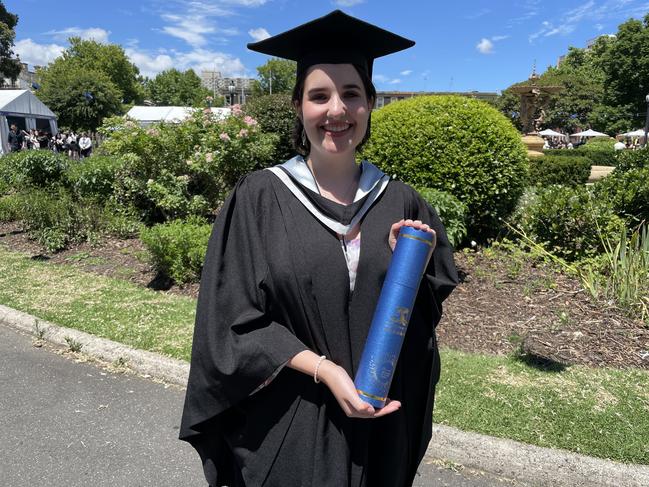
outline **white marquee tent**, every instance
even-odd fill
[[[176,123],[180,122],[190,117],[195,108],[175,106],[134,106],[128,112],[126,116],[135,120],[142,126],[147,126],[161,122]],[[210,110],[221,118],[226,118],[232,111],[228,108],[220,108],[214,107]]]
[[[8,133],[11,124],[15,124],[19,129],[26,130],[39,129],[54,134],[58,133],[57,118],[55,114],[29,90],[0,90],[0,153],[9,153],[8,138]]]

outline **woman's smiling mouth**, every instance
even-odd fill
[[[352,124],[344,122],[346,123],[328,123],[321,126],[322,130],[334,136],[340,135],[348,130],[352,127]]]

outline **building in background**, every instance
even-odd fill
[[[36,75],[35,71],[29,71],[27,63],[21,63],[21,71],[15,82],[7,78],[4,79],[1,89],[20,90],[25,89],[29,90],[33,92],[38,85],[36,82]]]
[[[613,34],[602,34],[588,40],[584,49],[588,51],[592,49],[597,40],[603,37],[611,39],[615,39],[617,35]],[[559,56],[557,62],[556,67],[559,67],[566,58],[567,54]]]
[[[464,96],[478,99],[490,102],[496,100],[499,94],[495,92],[480,92],[476,91],[466,92],[414,92],[392,91],[378,91],[375,107],[377,109],[396,101],[417,96],[434,95],[449,95]]]
[[[223,77],[219,71],[201,71],[201,77],[202,85],[211,91],[214,97],[221,96],[225,99],[225,106],[230,106],[236,104],[243,104],[251,94],[253,78],[233,78]]]

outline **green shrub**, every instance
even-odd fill
[[[95,242],[104,234],[110,234],[124,238],[136,235],[140,225],[132,211],[115,206],[113,202],[100,202],[93,199],[75,199],[68,189],[61,186],[54,186],[50,188],[35,188],[0,198],[0,217],[3,212],[14,221],[20,222],[24,229],[49,252],[55,252],[63,249],[72,244],[86,241]]]
[[[585,144],[579,147],[579,149],[589,149],[593,150],[597,149],[602,150],[607,150],[614,153],[614,145],[617,141],[611,137],[606,136],[604,137],[595,137],[589,138]]]
[[[12,222],[18,220],[20,215],[19,210],[19,196],[16,194],[8,194],[10,195],[0,196],[0,222],[4,223],[8,222]]]
[[[484,102],[464,97],[450,96],[421,96],[386,105],[372,114],[372,135],[362,155],[388,173],[414,186],[438,189],[452,194],[468,206],[467,223],[469,235],[476,240],[483,240],[497,233],[500,220],[511,213],[528,179],[528,161],[520,135],[509,121],[498,111]]]
[[[584,184],[587,182],[590,175],[592,163],[590,159],[583,157],[549,156],[545,156],[530,160],[530,184],[535,185],[546,186],[556,184],[560,184],[568,186],[574,186]]]
[[[576,260],[592,256],[604,251],[604,243],[607,238],[617,238],[625,223],[615,214],[607,201],[593,196],[588,188],[584,186],[571,187],[561,186],[550,186],[546,188],[538,188],[533,192],[527,194],[526,202],[518,209],[519,217],[518,224],[522,231],[538,243],[542,244],[550,251],[568,260]]]
[[[619,151],[616,155],[616,172],[626,171],[631,169],[649,167],[649,147],[637,150],[625,150]]]
[[[244,112],[256,119],[264,132],[277,134],[279,138],[276,148],[275,157],[278,163],[292,158],[296,153],[292,143],[292,135],[296,117],[295,109],[292,103],[290,94],[272,94],[251,98],[243,107]]]
[[[140,237],[150,253],[155,268],[173,279],[176,283],[185,283],[199,280],[206,250],[211,230],[211,226],[201,219],[193,218],[186,221],[177,220],[147,228],[143,228],[140,233]]]
[[[115,184],[115,199],[119,204],[135,208],[146,223],[155,223],[194,215],[207,216],[218,208],[234,185],[243,174],[273,164],[277,135],[262,133],[257,121],[239,111],[224,120],[219,120],[214,114],[197,111],[187,120],[178,124],[160,124],[146,129],[138,126],[135,122],[117,117],[106,120],[101,130],[107,137],[97,151],[101,154],[116,156],[123,160],[124,164],[118,173]]]
[[[109,199],[106,203],[103,209],[102,219],[102,223],[105,233],[115,236],[122,239],[132,238],[138,236],[143,225],[141,222],[135,209],[118,205],[113,199]]]
[[[617,154],[613,147],[615,141],[607,138],[596,138],[596,141],[590,142],[580,146],[575,149],[547,149],[543,151],[545,155],[554,156],[577,157],[586,157],[590,159],[593,165],[606,166],[615,166]]]
[[[0,169],[1,174],[0,178],[5,181],[5,185],[8,185],[15,189],[19,189],[31,187],[44,187],[61,181],[63,175],[69,164],[69,157],[46,150],[27,150],[9,154],[1,158],[2,169]]]
[[[649,166],[642,168],[630,169],[626,171],[622,172],[617,169],[610,175],[597,182],[594,186],[595,195],[599,198],[603,199],[609,202],[616,213],[627,220],[632,227],[644,221],[649,223]]]
[[[429,205],[435,209],[443,224],[450,242],[454,247],[458,246],[467,235],[466,220],[467,207],[459,200],[451,194],[441,191],[429,188],[419,188],[417,190],[421,196]]]
[[[580,146],[575,151],[579,154],[589,158],[593,163],[593,165],[606,166],[615,166],[616,160],[616,153],[614,146],[615,140],[608,137],[597,137],[590,140],[585,144]]]
[[[58,186],[46,189],[34,189],[16,194],[16,214],[17,218],[32,237],[40,243],[48,252],[53,252],[63,249],[71,243],[93,240],[101,233],[103,224],[102,207],[89,201],[82,201],[76,202],[65,188]]]
[[[66,173],[66,181],[77,197],[88,197],[102,200],[106,200],[113,194],[116,175],[124,164],[122,160],[114,157],[104,156],[95,156],[73,162],[69,167]]]

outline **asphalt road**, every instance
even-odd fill
[[[58,353],[49,345],[39,348],[34,347],[32,338],[0,324],[0,485],[8,487],[103,487],[157,486],[166,487],[205,486],[199,459],[190,446],[177,439],[180,415],[184,393],[180,388],[157,383],[134,375],[114,373],[93,363],[78,362],[71,356]],[[424,459],[414,487],[489,487],[519,485],[482,473],[431,464]]]

